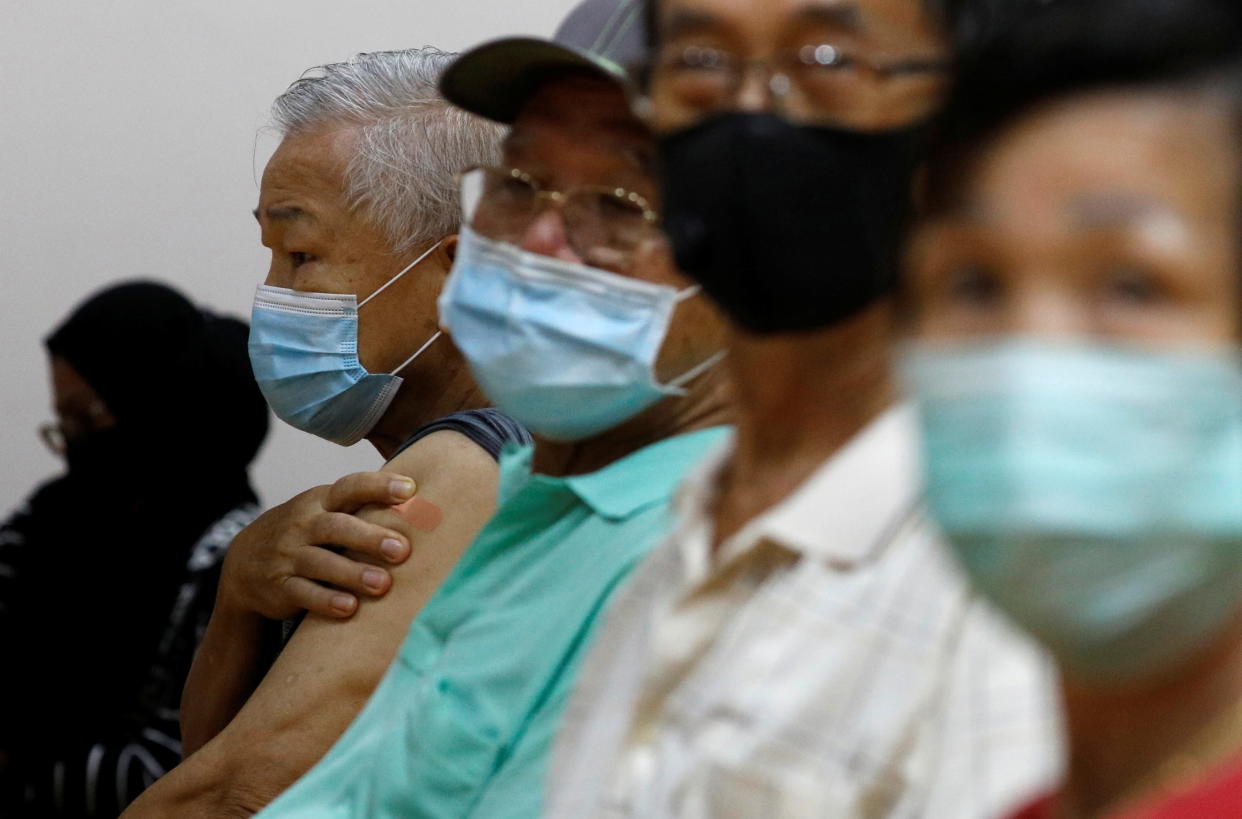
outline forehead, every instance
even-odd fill
[[[546,84],[527,104],[516,119],[504,147],[506,158],[511,161],[534,155],[565,170],[579,162],[603,163],[620,163],[646,173],[650,167],[654,144],[649,130],[634,114],[626,94],[616,85],[605,80],[588,77],[571,77]]]
[[[569,77],[545,84],[523,108],[513,125],[512,135],[506,144],[521,146],[536,137],[556,133],[575,138],[588,137],[621,144],[641,144],[650,141],[648,133],[632,111],[625,93],[617,86],[605,80],[588,77]]]
[[[969,175],[958,207],[974,212],[981,208],[996,218],[1019,222],[1056,209],[1059,219],[1072,210],[1079,216],[1084,203],[1162,202],[1190,214],[1207,215],[1235,206],[1237,179],[1237,136],[1224,106],[1205,97],[1163,90],[1097,92],[1063,100],[1039,108],[998,134],[981,152]]]
[[[657,0],[659,28],[666,36],[696,30],[731,38],[740,46],[760,47],[778,40],[798,29],[830,27],[847,30],[885,47],[911,47],[924,42],[940,43],[941,37],[935,21],[926,9],[925,0]]]
[[[285,137],[267,164],[262,177],[260,199],[266,204],[275,199],[292,197],[333,203],[341,198],[344,190],[345,172],[356,144],[356,129],[347,125],[331,125],[308,132],[291,134]]]

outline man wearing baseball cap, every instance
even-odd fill
[[[642,556],[672,529],[671,499],[687,471],[727,437],[727,380],[719,364],[724,330],[715,310],[677,270],[660,227],[653,137],[634,113],[625,67],[642,59],[638,9],[607,0],[580,6],[553,42],[521,37],[490,43],[464,55],[441,83],[445,97],[466,110],[512,126],[501,166],[469,169],[462,176],[463,226],[454,267],[440,300],[440,320],[490,400],[537,436],[537,448],[508,449],[502,457],[498,510],[412,625],[393,665],[358,718],[317,766],[262,813],[264,817],[539,816],[548,754],[581,657],[609,600]]]

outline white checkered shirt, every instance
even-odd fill
[[[1060,775],[1062,752],[1054,676],[1045,656],[973,596],[924,515],[919,489],[914,418],[910,408],[898,406],[876,420],[784,502],[752,522],[712,555],[711,505],[716,478],[732,450],[721,451],[681,488],[678,501],[681,522],[674,534],[648,557],[615,603],[581,674],[558,739],[547,792],[547,815],[561,819],[592,817],[764,817],[884,817],[888,819],[992,819],[1054,783]]]

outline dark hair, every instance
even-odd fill
[[[1226,96],[1242,90],[1242,3],[1232,0],[948,0],[948,20],[958,43],[958,74],[953,91],[942,113],[931,165],[930,188],[936,200],[952,190],[975,148],[1030,108],[1059,97],[1106,89],[1163,86],[1220,90]]]
[[[643,7],[643,29],[649,58],[654,55],[654,50],[658,42],[658,15],[657,0],[644,0]]]

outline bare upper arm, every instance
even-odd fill
[[[373,620],[403,619],[406,627],[456,564],[462,554],[495,510],[499,473],[495,460],[475,442],[461,433],[446,430],[434,433],[414,444],[387,464],[385,470],[411,476],[418,488],[413,504],[419,506],[408,521],[389,507],[369,507],[360,511],[359,517],[393,528],[408,538],[412,548],[410,558],[398,567],[385,566],[393,576],[393,589],[384,598],[364,602],[354,619],[369,617]],[[443,469],[446,462],[455,466],[451,471]]]
[[[418,487],[416,501],[438,509],[440,520],[431,532],[414,526],[388,507],[367,507],[358,516],[400,532],[412,544],[409,560],[398,566],[385,566],[393,576],[392,589],[383,598],[363,601],[354,617],[344,621],[311,615],[301,624],[271,672],[296,670],[299,675],[318,669],[330,674],[343,672],[342,664],[356,670],[359,681],[373,687],[395,655],[413,619],[435,592],[494,510],[498,479],[497,463],[480,447],[461,433],[441,431],[422,439],[390,462],[384,469],[413,477]]]
[[[213,773],[223,787],[240,787],[259,801],[274,798],[321,758],[359,712],[394,657],[414,617],[439,586],[494,510],[499,473],[495,461],[473,441],[458,433],[444,430],[419,441],[392,461],[385,470],[403,473],[417,481],[419,499],[440,509],[440,521],[430,530],[413,526],[387,507],[366,508],[359,515],[395,529],[410,540],[412,556],[401,566],[389,568],[393,575],[392,589],[381,599],[364,601],[355,616],[345,621],[308,616],[236,718],[199,753],[182,764],[226,765],[228,769]]]

